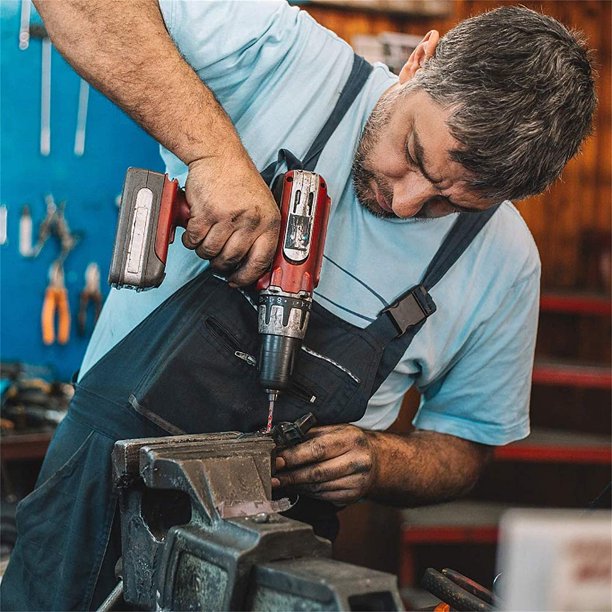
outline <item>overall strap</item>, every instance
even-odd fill
[[[324,148],[327,142],[341,121],[368,79],[373,68],[365,59],[354,53],[352,68],[344,87],[330,115],[308,151],[304,157],[303,162],[303,169],[313,171]]]
[[[327,142],[345,115],[367,80],[372,70],[372,66],[360,56],[354,53],[352,68],[347,80],[331,113],[307,152],[301,160],[285,149],[280,150],[276,161],[268,165],[261,173],[262,178],[269,186],[280,165],[285,161],[288,170],[301,169],[313,171]]]
[[[397,364],[428,317],[436,311],[436,306],[428,291],[439,282],[461,256],[500,206],[496,205],[481,213],[461,213],[429,264],[419,284],[402,294],[390,305],[381,311],[376,320],[367,329],[388,344],[379,368],[372,393],[374,393]]]
[[[497,210],[499,204],[479,213],[461,213],[427,268],[422,279],[421,284],[425,286],[427,290],[431,289],[446,273],[450,269]]]

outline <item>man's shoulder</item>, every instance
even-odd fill
[[[502,268],[506,270],[514,270],[517,276],[514,282],[518,282],[540,271],[540,260],[537,246],[530,230],[517,208],[509,201],[504,201],[488,223],[483,233],[483,247],[498,264],[503,264]]]
[[[331,40],[340,42],[339,37],[316,22],[307,12],[288,4],[287,0],[212,0],[200,1],[158,0],[160,8],[167,30],[187,62],[198,72],[209,78],[221,75],[231,80],[232,75],[217,68],[234,70],[246,66],[273,64],[284,59],[295,48],[307,48],[310,44],[322,45]]]

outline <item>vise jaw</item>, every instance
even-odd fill
[[[246,435],[235,432],[120,441],[115,444],[112,458],[115,481],[120,491],[122,546],[123,595],[127,603],[149,610],[273,610],[304,609],[328,610],[375,609],[402,610],[394,576],[331,560],[331,542],[316,536],[310,525],[284,517],[279,513],[291,507],[287,499],[271,500],[271,462],[275,443],[269,436],[258,434]]]

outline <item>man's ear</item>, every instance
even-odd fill
[[[413,51],[401,70],[399,76],[399,83],[403,84],[413,77],[426,60],[433,56],[440,37],[439,32],[431,29]]]

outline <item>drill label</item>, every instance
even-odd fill
[[[312,218],[301,215],[290,215],[288,225],[285,243],[285,249],[291,249],[306,252],[309,246],[312,222]]]
[[[153,198],[153,194],[151,190],[147,188],[143,188],[139,190],[136,199],[136,205],[133,220],[132,231],[128,248],[128,254],[126,270],[126,279],[130,281],[133,280],[127,275],[134,275],[138,277],[141,273],[145,249],[145,242],[147,237]]]

